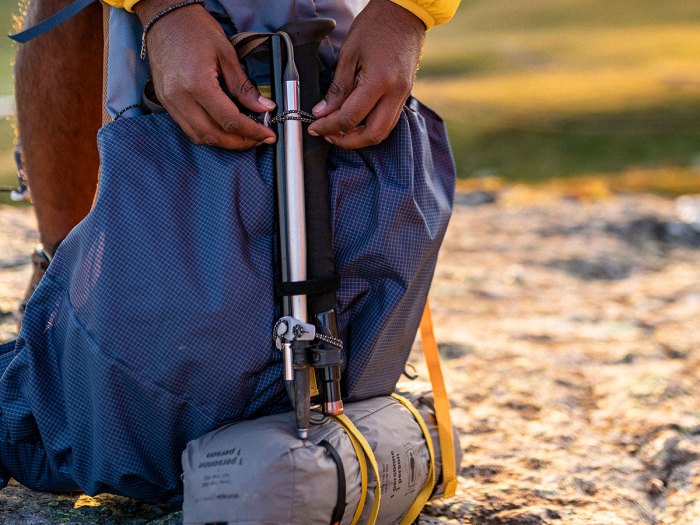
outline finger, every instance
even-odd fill
[[[246,150],[258,145],[259,141],[237,135],[225,133],[200,104],[192,99],[186,99],[179,106],[169,113],[185,133],[195,144],[219,147],[231,150]]]
[[[234,135],[238,135],[259,142],[263,142],[267,144],[275,143],[276,137],[273,131],[265,126],[256,122],[248,116],[241,113],[236,106],[217,84],[202,92],[196,98],[197,102],[203,107],[208,114],[218,125],[223,132]]]
[[[369,115],[364,126],[360,126],[346,133],[334,135],[327,138],[330,142],[339,147],[345,149],[357,149],[378,144],[384,141],[396,125],[400,117],[401,111],[404,104],[404,100],[393,95],[389,95],[382,98]]]
[[[312,108],[312,113],[317,117],[324,117],[335,111],[341,107],[343,103],[355,87],[356,80],[357,64],[356,58],[346,58],[352,54],[341,52],[331,85],[321,101]]]
[[[230,49],[223,50],[219,53],[219,57],[221,72],[226,86],[233,98],[247,108],[255,112],[267,112],[276,107],[275,103],[271,100],[262,96],[256,86],[248,77],[239,62],[235,54],[235,50],[229,45]]]
[[[368,82],[364,82],[359,84],[350,94],[339,109],[327,116],[319,119],[312,124],[309,128],[309,133],[323,136],[334,135],[340,133],[346,133],[358,127],[374,107],[383,95],[384,86]]]

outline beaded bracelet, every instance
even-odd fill
[[[146,58],[147,51],[146,42],[146,36],[149,31],[156,22],[167,15],[176,10],[191,5],[198,4],[204,6],[204,0],[184,0],[169,7],[155,14],[147,23],[144,27],[142,35],[140,57],[142,60]]]

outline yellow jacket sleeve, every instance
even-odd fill
[[[406,9],[415,15],[423,21],[428,29],[432,27],[449,21],[453,16],[461,0],[390,0]],[[103,0],[108,4],[113,6],[131,11],[138,0]]]
[[[447,22],[453,17],[459,5],[461,0],[390,0],[408,10],[422,20],[428,29]]]
[[[102,0],[106,3],[114,7],[126,9],[128,11],[133,12],[133,8],[138,1],[139,0]]]

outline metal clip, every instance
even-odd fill
[[[305,341],[313,341],[316,337],[316,329],[314,325],[303,322],[291,316],[285,316],[278,320],[273,329],[273,336],[275,343],[277,349],[282,350],[284,342]]]

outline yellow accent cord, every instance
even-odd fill
[[[361,477],[361,493],[359,502],[350,525],[356,525],[360,518],[365,504],[368,485],[368,473],[365,455],[359,443],[352,433],[350,432],[344,427],[354,449],[359,465]]]
[[[407,399],[397,394],[392,394],[393,398],[400,402],[403,406],[409,410],[419,425],[424,436],[429,452],[429,462],[428,479],[417,496],[414,502],[398,525],[410,525],[415,521],[425,505],[428,501],[435,487],[435,471],[434,467],[435,461],[435,453],[432,438],[424,420],[414,405]]]
[[[375,494],[375,498],[367,525],[375,525],[378,515],[381,498],[381,486],[378,465],[372,449],[366,439],[349,418],[345,415],[333,416],[345,429],[349,435],[355,438],[362,448],[366,457],[369,461],[372,467],[375,477],[376,483]],[[362,510],[358,504],[358,509],[361,514]],[[366,486],[363,492],[366,493]],[[360,454],[357,455],[359,460]],[[353,521],[353,524],[357,522]]]

